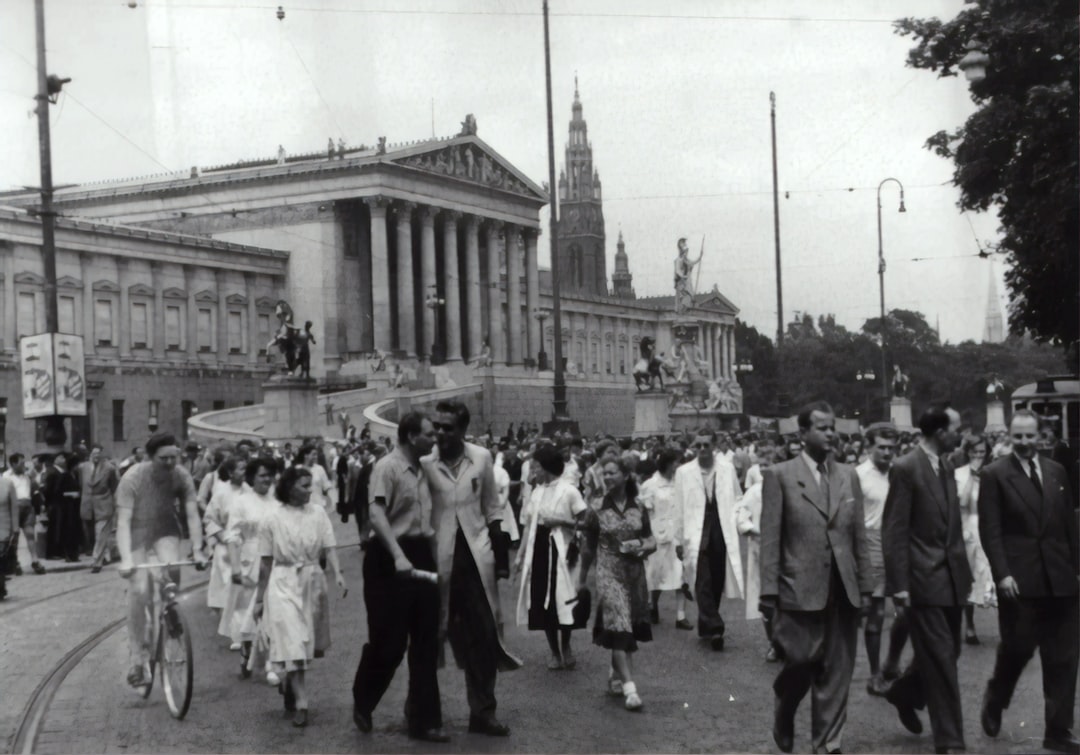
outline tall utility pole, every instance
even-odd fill
[[[35,97],[39,131],[41,190],[41,206],[39,211],[42,229],[42,253],[45,284],[45,299],[46,331],[51,334],[58,332],[58,320],[57,283],[53,199],[49,118],[50,94],[58,91],[65,81],[53,77],[52,83],[47,73],[45,39],[44,0],[35,0],[36,43],[37,53],[38,92]],[[63,448],[67,441],[63,416],[53,415],[46,418],[45,444],[52,449]]]
[[[555,172],[555,161],[553,127],[553,117],[548,2],[543,0],[545,71],[546,79],[547,125],[549,181],[549,205],[550,213],[549,224],[553,313],[554,345],[553,419],[546,430],[563,430],[577,426],[569,418],[567,406],[566,384],[563,365],[560,290],[558,263],[557,232],[557,209],[558,199]]]
[[[778,192],[777,148],[776,135],[776,97],[774,92],[770,92],[770,109],[771,131],[774,220],[775,254],[777,308],[777,348],[782,347],[784,331],[782,293],[781,256],[780,230]]]

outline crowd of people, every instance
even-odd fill
[[[298,447],[246,442],[203,449],[161,433],[116,465],[98,447],[49,459],[12,456],[0,482],[0,532],[10,573],[21,573],[11,545],[22,532],[31,545],[33,572],[45,573],[41,558],[75,559],[88,548],[95,571],[114,558],[130,580],[131,685],[144,685],[149,652],[144,626],[150,579],[132,568],[153,556],[165,563],[181,559],[181,542],[191,542],[191,558],[212,563],[206,603],[220,614],[218,630],[239,654],[240,677],[265,679],[278,687],[297,727],[308,724],[305,671],[330,648],[327,569],[344,591],[331,514],[356,521],[364,554],[363,587],[369,629],[353,685],[353,719],[360,732],[371,732],[375,712],[401,661],[408,657],[407,732],[419,741],[446,742],[437,674],[446,641],[466,678],[470,732],[507,737],[510,728],[496,717],[496,673],[522,665],[505,644],[497,581],[512,580],[517,625],[545,634],[552,672],[576,669],[572,633],[592,623],[592,642],[611,653],[606,689],[633,712],[645,707],[632,659],[662,620],[663,594],[672,594],[675,628],[696,633],[714,652],[725,652],[723,598],[745,600],[745,618],[763,623],[763,662],[777,663],[773,738],[784,753],[795,748],[794,714],[808,691],[812,695],[811,747],[818,752],[840,752],[860,629],[870,673],[866,691],[894,706],[903,727],[920,734],[926,708],[936,752],[965,750],[957,671],[961,643],[978,644],[976,608],[997,606],[1001,641],[979,715],[984,732],[996,737],[1020,673],[1036,649],[1041,653],[1046,711],[1044,747],[1077,753],[1072,731],[1077,669],[1077,523],[1071,470],[1056,462],[1063,447],[1034,413],[1016,411],[1008,432],[985,436],[965,427],[951,408],[928,408],[912,433],[882,422],[842,438],[828,404],[812,404],[799,413],[797,434],[690,432],[655,438],[543,436],[535,425],[476,433],[464,404],[444,400],[429,416],[415,411],[400,418],[394,440],[349,427],[341,440],[310,439]],[[915,658],[905,669],[899,663],[909,639]],[[35,517],[47,522],[45,539],[35,534]],[[887,600],[895,610],[886,632]]]

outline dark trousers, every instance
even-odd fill
[[[1066,597],[1001,600],[998,611],[1001,640],[998,646],[994,672],[988,684],[989,695],[1003,708],[1008,707],[1019,676],[1038,647],[1042,668],[1045,712],[1046,737],[1063,737],[1072,729],[1078,666],[1078,635],[1080,631],[1080,602],[1076,596]]]
[[[719,613],[721,599],[723,595],[726,575],[727,555],[726,547],[716,505],[711,502],[706,505],[701,543],[698,556],[695,580],[695,594],[698,605],[698,634],[702,637],[724,637],[725,625]]]
[[[420,732],[442,726],[441,707],[437,678],[439,613],[439,592],[436,584],[397,575],[393,557],[380,541],[373,539],[366,553],[363,566],[364,596],[368,617],[369,641],[364,647],[353,685],[354,706],[369,716],[379,703],[408,649],[409,679],[405,713],[409,731]],[[398,543],[415,568],[427,571],[437,571],[430,541],[425,538],[402,538]]]
[[[886,698],[895,704],[911,706],[916,709],[927,708],[936,748],[964,748],[963,721],[957,671],[957,664],[961,648],[962,607],[917,606],[910,606],[906,611],[914,654],[912,663],[892,686]]]
[[[65,559],[69,561],[77,561],[79,556],[82,537],[82,525],[78,501],[63,500],[48,507],[48,538],[47,557],[54,559]]]
[[[499,639],[495,623],[478,569],[464,534],[459,527],[457,532],[449,590],[448,638],[457,663],[464,670],[470,716],[475,719],[494,719],[496,708],[495,687],[499,656]]]
[[[829,595],[824,611],[778,611],[773,622],[772,641],[780,649],[784,664],[773,685],[779,713],[790,721],[807,691],[811,692],[812,716],[811,720],[813,749],[817,752],[840,748],[856,654],[859,612],[849,601],[834,564]]]

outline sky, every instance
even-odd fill
[[[876,196],[880,182],[892,176],[904,184],[907,213],[898,213],[898,186],[888,181],[881,190],[886,307],[920,310],[948,342],[982,338],[991,276],[1004,307],[1003,265],[976,256],[998,237],[996,217],[959,212],[950,162],[923,148],[934,132],[959,126],[974,109],[963,78],[943,78],[904,66],[912,41],[894,34],[891,21],[903,16],[952,18],[964,7],[960,0],[674,0],[663,7],[643,0],[550,0],[550,24],[556,161],[561,168],[576,77],[604,195],[609,276],[620,230],[623,234],[638,296],[670,294],[676,239],[687,236],[695,256],[704,242],[701,289],[717,287],[740,308],[740,317],[771,337],[777,325],[769,95],[775,91],[784,315],[830,313],[852,330],[878,313]],[[164,173],[275,155],[279,144],[294,153],[324,150],[328,137],[371,146],[382,135],[391,143],[456,134],[466,114],[475,114],[481,139],[539,184],[548,180],[542,0],[295,0],[284,2],[285,20],[276,19],[277,2],[206,0],[104,0],[46,0],[48,71],[74,79],[50,111],[55,185]],[[0,190],[39,185],[37,125],[32,115],[36,87],[33,0],[2,0],[0,18]],[[549,263],[547,232],[541,238],[540,265]]]

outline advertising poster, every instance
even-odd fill
[[[81,336],[68,334],[53,334],[54,344],[53,354],[55,366],[54,379],[56,398],[56,414],[63,416],[86,416],[86,392],[85,367],[83,349],[83,340]]]
[[[19,342],[22,396],[23,400],[23,417],[29,419],[55,414],[55,394],[53,352],[53,333],[22,337]]]

